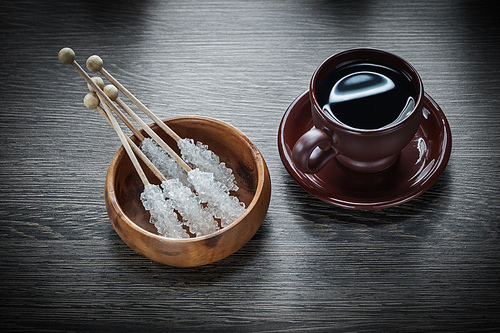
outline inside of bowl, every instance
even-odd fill
[[[246,138],[241,136],[233,127],[216,120],[197,117],[180,117],[167,119],[166,124],[182,138],[191,138],[206,145],[229,167],[233,170],[239,190],[234,194],[248,207],[256,193],[258,181],[258,169],[255,159],[255,153]],[[143,190],[143,185],[127,155],[126,155],[122,147],[115,158],[116,166],[114,188],[117,201],[125,215],[140,227],[153,233],[157,233],[156,228],[149,221],[149,214],[144,208],[140,200],[140,196]],[[176,143],[156,125],[152,127],[172,149],[179,153]],[[151,183],[159,184],[158,180],[143,164],[142,166]]]

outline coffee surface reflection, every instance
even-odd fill
[[[389,126],[402,120],[415,107],[415,98],[412,85],[407,77],[401,73],[385,66],[361,63],[344,67],[330,74],[321,85],[317,93],[318,103],[323,106],[324,112],[337,121],[354,128],[363,129],[377,129]]]

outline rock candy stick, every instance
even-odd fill
[[[103,101],[104,109],[110,121],[111,125],[116,132],[135,169],[144,185],[150,184],[130,146],[123,131],[122,131],[111,110],[114,106],[113,104],[100,88],[81,67],[75,60],[75,54],[73,50],[69,48],[64,48],[59,51],[58,57],[61,63],[72,65],[79,74],[84,78],[87,83],[97,94]]]
[[[164,175],[158,169],[129,137],[126,137],[127,141],[134,152],[153,173],[160,181],[165,181],[166,179]],[[101,102],[95,92],[92,92],[87,94],[84,98],[84,103],[88,109],[96,109],[111,126],[111,122],[109,118],[106,113],[99,104]]]
[[[93,55],[87,59],[86,65],[89,70],[93,72],[99,72],[111,82],[115,86],[131,101],[149,117],[161,128],[170,136],[176,141],[177,141],[181,138],[172,130],[140,101],[132,94],[111,75],[108,71],[103,68],[103,61],[98,55]]]

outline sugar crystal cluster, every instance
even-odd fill
[[[151,216],[150,221],[157,228],[158,233],[166,237],[175,238],[188,238],[189,234],[186,231],[179,223],[171,201],[165,200],[164,195],[160,187],[156,185],[149,184],[145,186],[143,193],[141,195],[141,200],[146,210],[150,211]]]
[[[181,152],[182,158],[193,167],[192,171],[186,172],[158,145],[152,139],[146,138],[141,145],[141,149],[152,162],[168,179],[159,186],[155,185],[146,186],[141,196],[141,200],[146,210],[150,211],[151,217],[150,222],[154,224],[161,235],[173,238],[185,238],[190,236],[185,230],[196,236],[207,235],[227,226],[239,217],[245,210],[245,205],[229,192],[238,190],[232,170],[220,161],[219,157],[201,143],[196,143],[191,139],[182,139],[177,142]]]
[[[145,138],[142,142],[140,148],[144,153],[153,163],[164,176],[168,179],[177,179],[186,186],[188,186],[187,174],[178,163],[165,152],[153,139],[149,138]]]
[[[211,173],[200,171],[199,169],[195,169],[188,173],[188,179],[193,186],[201,201],[206,202],[209,209],[213,216],[221,220],[222,227],[226,226],[239,217],[245,210],[244,204],[239,201],[236,197],[228,195],[225,185],[214,180],[214,175]]]
[[[201,203],[200,197],[195,195],[195,193],[185,186],[177,179],[170,179],[162,183],[163,192],[165,196],[164,200],[172,203],[182,217],[183,221],[183,224],[187,226],[191,232],[197,236],[201,236],[213,233],[218,229],[218,224],[209,210],[203,207]]]
[[[207,146],[200,142],[194,143],[193,139],[186,138],[178,141],[177,144],[180,149],[183,160],[187,163],[196,166],[199,170],[213,174],[214,180],[218,182],[227,188],[227,190],[233,191],[237,191],[238,187],[236,184],[234,175],[231,169],[226,166],[225,163],[221,162],[218,156],[210,150],[209,150]]]

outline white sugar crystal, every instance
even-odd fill
[[[150,160],[167,179],[179,179],[184,185],[189,186],[189,182],[187,180],[187,174],[183,168],[162,148],[151,138],[145,138],[141,145],[141,149],[144,153]]]
[[[177,215],[174,211],[170,200],[165,200],[165,198],[160,187],[156,185],[149,184],[144,187],[144,190],[141,194],[141,200],[145,209],[149,211],[151,216],[150,223],[154,224],[157,229],[159,234],[166,237],[175,238],[188,238],[189,236],[187,232],[183,229],[181,224],[178,220]]]
[[[188,179],[192,184],[202,203],[207,203],[208,208],[215,217],[221,220],[221,226],[224,227],[228,225],[238,218],[245,210],[244,204],[235,197],[230,195],[226,187],[219,182],[215,181],[213,173],[205,172],[198,169],[194,169],[188,173]]]
[[[177,179],[170,179],[162,183],[164,194],[172,203],[175,208],[183,218],[184,222],[189,228],[190,232],[198,236],[208,235],[218,230],[218,223],[207,209],[203,208],[197,196],[189,188],[185,186]]]
[[[147,137],[141,144],[141,149],[152,162],[168,180],[162,183],[163,191],[157,185],[147,185],[141,195],[141,200],[144,206],[151,214],[150,222],[157,227],[159,234],[167,237],[180,238],[186,238],[190,236],[182,226],[187,226],[192,234],[199,236],[210,234],[218,230],[219,226],[216,219],[220,219],[222,228],[227,226],[239,217],[245,210],[245,205],[234,196],[230,196],[230,192],[238,190],[232,170],[225,165],[208,147],[199,142],[195,144],[192,139],[182,139],[177,142],[183,159],[194,168],[188,173],[155,142]],[[182,221],[178,221],[178,215],[182,216]]]
[[[231,169],[227,167],[225,163],[221,162],[218,156],[207,148],[209,147],[200,142],[194,143],[194,139],[185,138],[178,141],[177,144],[181,152],[182,157],[185,162],[205,172],[209,172],[214,174],[214,179],[219,182],[229,190],[232,191],[237,191],[238,187],[235,181],[235,177]]]

